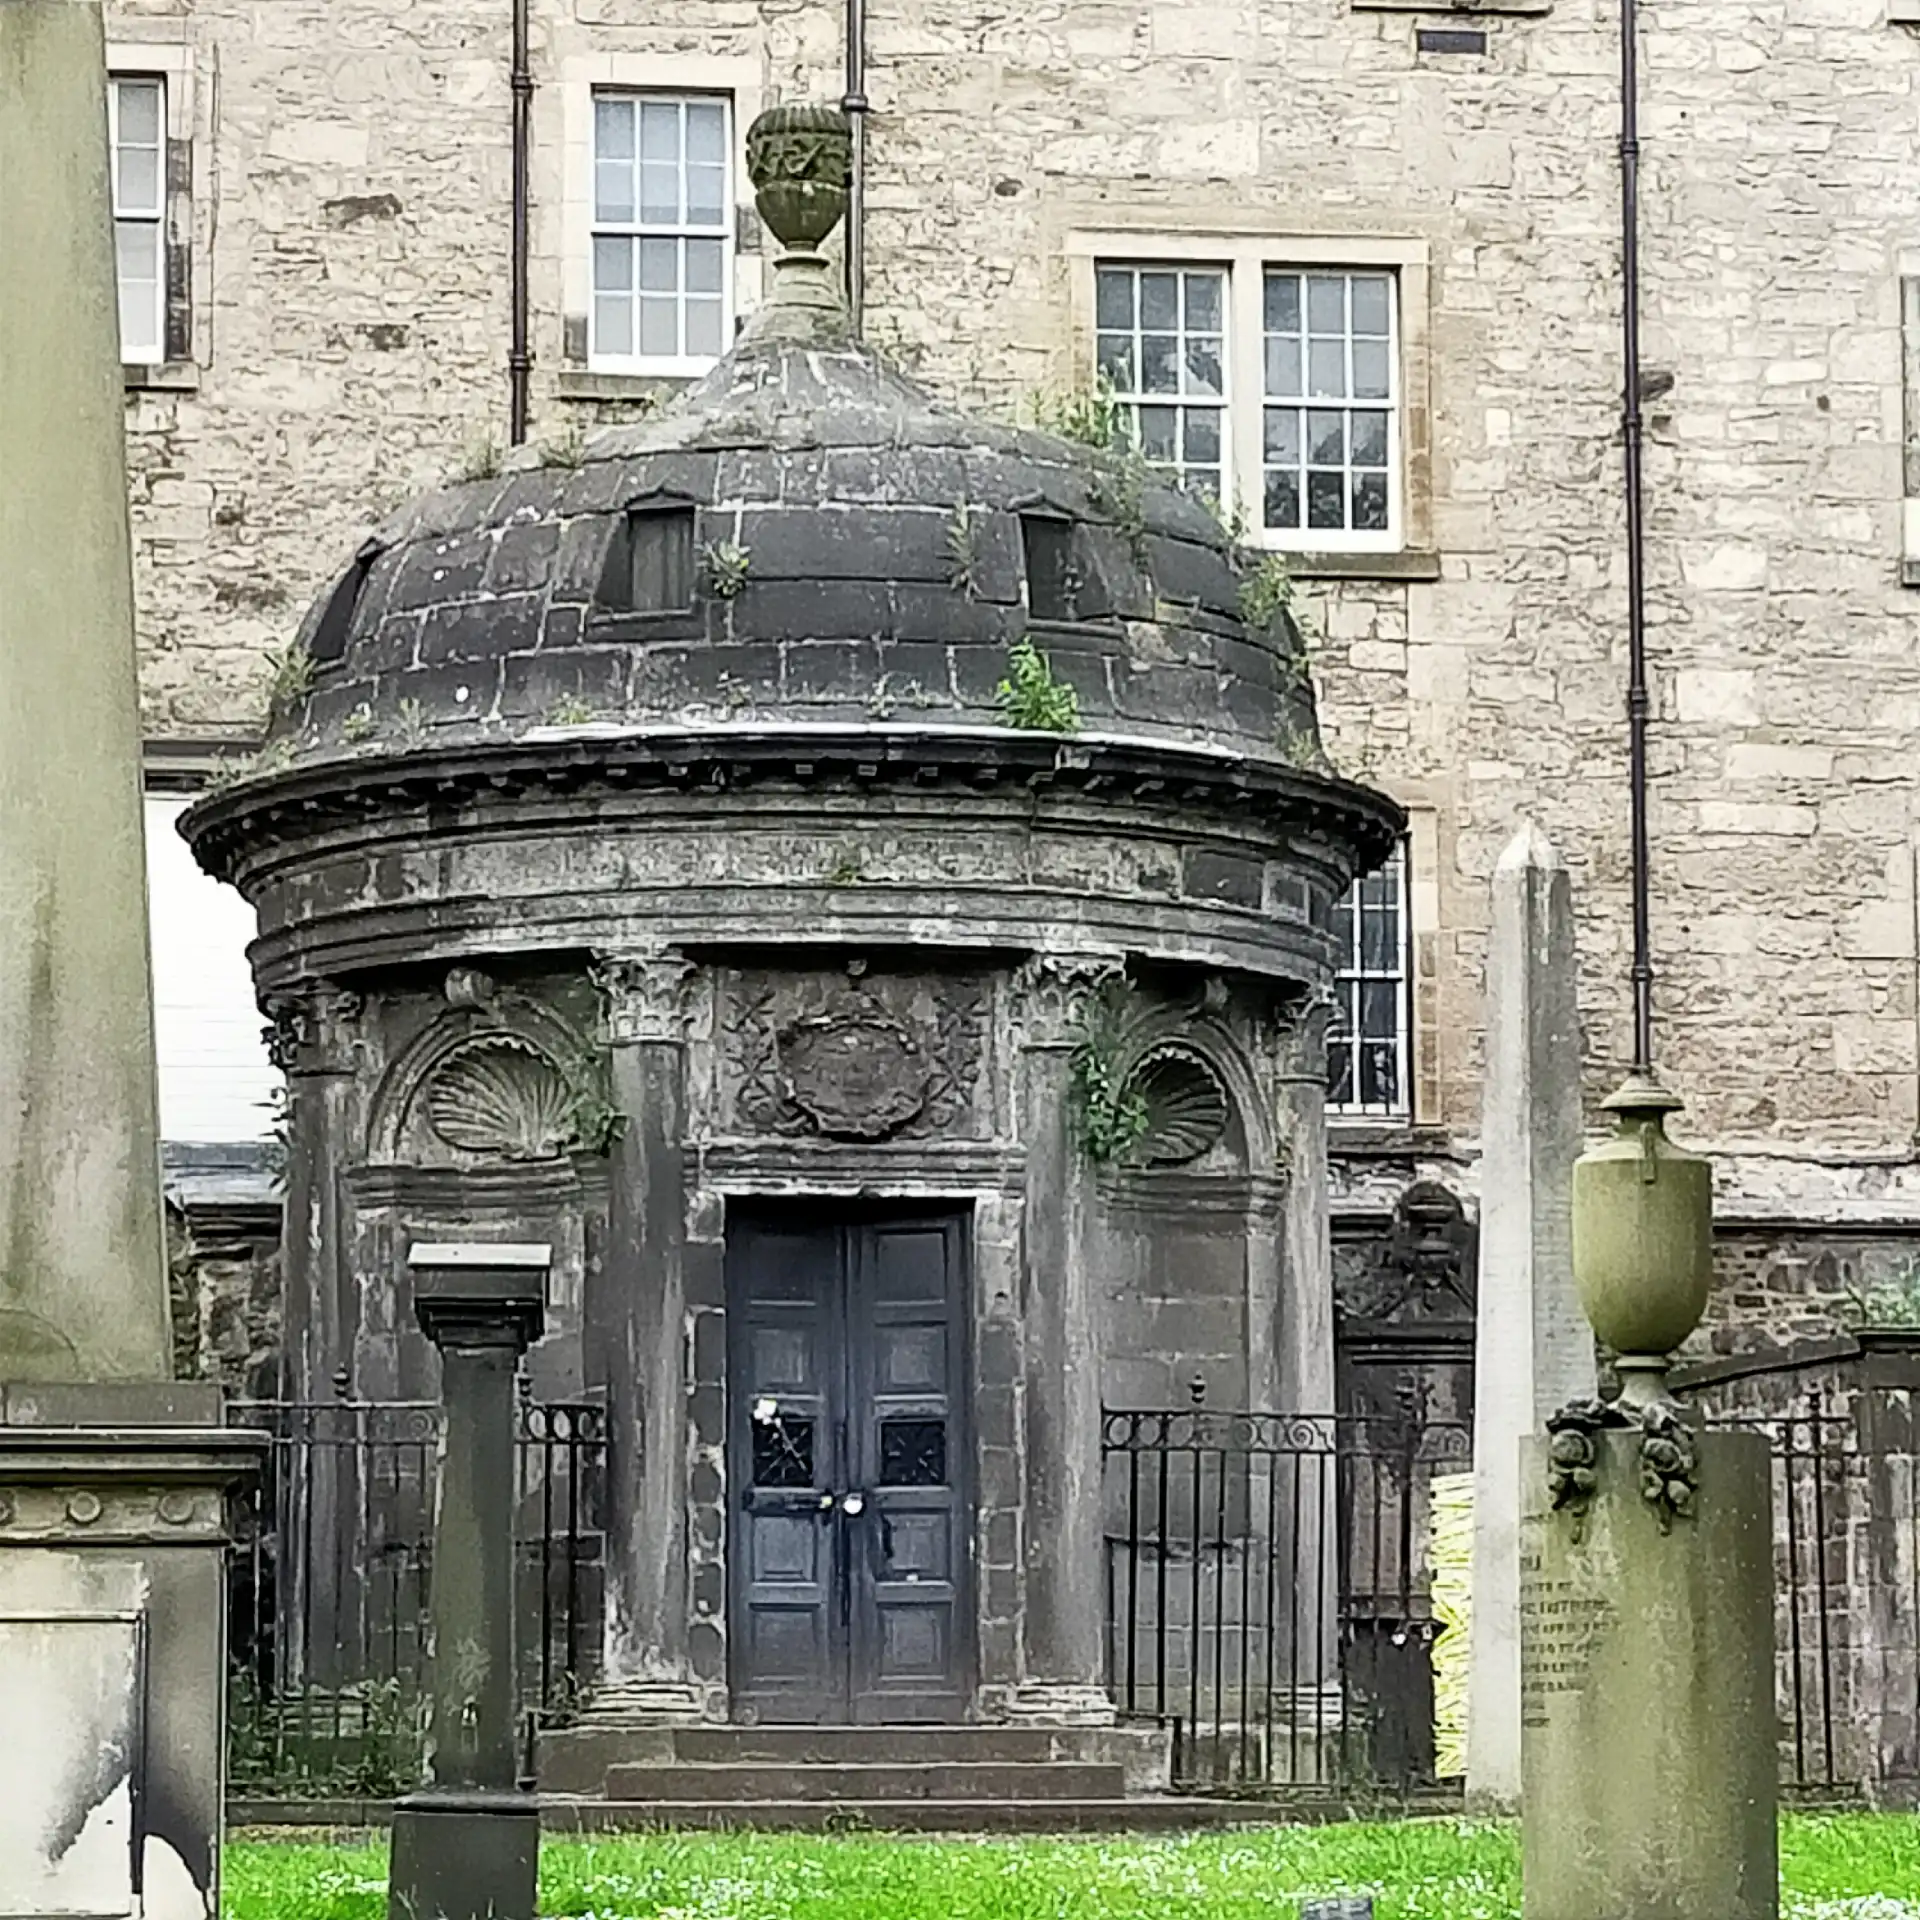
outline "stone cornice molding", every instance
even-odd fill
[[[0,1549],[17,1546],[100,1547],[156,1545],[216,1545],[230,1538],[229,1494],[258,1472],[268,1446],[266,1435],[244,1429],[88,1429],[0,1427]]]

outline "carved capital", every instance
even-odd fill
[[[1125,963],[1119,956],[1036,953],[1015,969],[1010,981],[1009,1016],[1016,1044],[1023,1049],[1072,1047],[1075,1043],[1080,1019],[1088,997],[1104,983],[1125,978]]]
[[[1323,1091],[1326,1083],[1327,1031],[1335,1003],[1331,989],[1321,986],[1289,1002],[1272,1016],[1270,1048],[1276,1079],[1280,1083],[1303,1082]]]
[[[643,951],[601,954],[595,973],[605,999],[608,1038],[614,1045],[653,1042],[685,1042],[700,967],[678,949],[665,947]]]
[[[361,994],[322,983],[306,990],[270,996],[264,1007],[269,1023],[262,1031],[271,1063],[287,1075],[314,1075],[350,1072],[365,998]]]

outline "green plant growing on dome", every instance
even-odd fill
[[[366,740],[373,734],[375,725],[371,705],[363,700],[344,719],[341,726],[341,739],[348,744],[357,744]]]
[[[1013,644],[1008,653],[1008,674],[996,687],[996,699],[1007,724],[1016,729],[1070,734],[1079,731],[1080,719],[1077,694],[1071,685],[1055,676],[1049,660],[1028,635]]]
[[[719,598],[730,601],[738,597],[747,584],[751,566],[751,553],[746,547],[731,541],[710,542],[701,548],[700,559],[711,591]]]
[[[978,519],[972,507],[967,502],[956,502],[947,521],[945,537],[949,585],[970,599],[978,597]]]
[[[270,700],[273,707],[283,710],[296,704],[311,692],[314,680],[315,664],[312,655],[304,644],[297,640],[285,646],[274,658],[270,686]]]
[[[1131,448],[1134,437],[1131,407],[1119,398],[1111,381],[1103,372],[1098,375],[1091,387],[1044,391],[1033,396],[1031,404],[1035,424],[1060,438],[1102,451],[1115,452]]]
[[[468,443],[457,458],[449,474],[449,484],[465,484],[497,478],[500,474],[503,455],[498,441],[488,432]]]

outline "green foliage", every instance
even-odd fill
[[[1125,1159],[1145,1135],[1150,1118],[1145,1098],[1132,1086],[1124,1064],[1123,1037],[1128,1015],[1129,994],[1123,983],[1110,983],[1085,996],[1077,1019],[1069,1067],[1080,1143],[1089,1159],[1101,1165]]]
[[[1857,1328],[1920,1330],[1920,1264],[1909,1262],[1883,1279],[1846,1289],[1843,1317],[1849,1326]]]
[[[424,1762],[427,1702],[399,1678],[365,1682],[333,1692],[313,1691],[276,1699],[263,1695],[253,1675],[241,1669],[232,1675],[229,1688],[228,1765],[230,1791],[245,1797],[303,1799],[386,1799],[417,1786]]]
[[[495,479],[500,475],[503,454],[500,442],[490,433],[484,433],[467,444],[449,471],[449,484],[457,485]]]
[[[970,505],[960,502],[955,504],[949,516],[945,532],[949,585],[971,598],[977,597],[978,541],[977,517]]]
[[[1103,451],[1130,449],[1135,441],[1131,408],[1118,398],[1111,382],[1102,373],[1091,388],[1043,391],[1033,396],[1031,404],[1035,424],[1060,438]]]
[[[538,456],[542,467],[552,469],[570,469],[580,467],[585,457],[586,435],[584,428],[576,420],[562,434],[541,442],[538,449]]]
[[[1240,572],[1238,587],[1239,611],[1244,625],[1258,634],[1268,631],[1280,614],[1292,606],[1293,586],[1292,577],[1283,556],[1275,552],[1265,552]]]
[[[1140,453],[1129,447],[1112,455],[1089,487],[1089,502],[1125,536],[1135,565],[1145,569],[1148,560],[1145,488],[1153,472]]]
[[[342,720],[341,737],[346,743],[356,744],[365,740],[374,733],[374,718],[370,703],[362,701]]]
[[[731,541],[706,543],[701,549],[700,557],[710,590],[719,598],[729,601],[739,596],[747,584],[751,566],[751,554],[746,547]]]
[[[882,672],[866,703],[868,712],[876,718],[886,719],[902,705],[922,710],[939,704],[936,698],[915,680],[909,679],[897,684],[891,674]]]
[[[569,1138],[578,1150],[606,1157],[627,1130],[627,1116],[612,1101],[609,1059],[604,1050],[580,1049],[559,1063],[568,1091]]]
[[[274,1089],[267,1100],[258,1104],[265,1109],[269,1117],[269,1135],[263,1146],[263,1156],[267,1169],[273,1177],[274,1192],[284,1192],[290,1159],[292,1120],[290,1086],[283,1080]]]
[[[853,847],[841,851],[825,874],[826,885],[837,887],[854,884],[863,877],[863,863],[859,851]]]
[[[410,749],[417,749],[425,744],[427,733],[422,703],[416,698],[401,699],[397,706],[396,713],[399,724],[399,737],[402,745]]]
[[[585,724],[593,718],[593,709],[587,701],[577,693],[557,696],[546,709],[546,719],[549,725],[568,726]]]
[[[1080,722],[1077,694],[1071,685],[1055,677],[1047,656],[1038,649],[1030,637],[1024,637],[1008,650],[1009,674],[996,687],[996,699],[1008,725],[1017,729],[1069,733],[1077,732]]]
[[[273,707],[282,710],[290,708],[308,695],[312,690],[315,668],[313,657],[304,644],[295,640],[274,656],[269,698]]]

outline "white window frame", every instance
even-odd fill
[[[562,397],[626,394],[625,381],[699,377],[712,367],[712,359],[694,357],[682,360],[596,357],[592,352],[592,238],[594,227],[595,95],[605,93],[724,98],[730,102],[729,234],[723,271],[723,349],[731,346],[741,319],[758,304],[762,265],[757,252],[742,252],[739,207],[747,187],[743,138],[764,104],[764,63],[759,57],[598,51],[569,54],[560,61],[560,86],[541,90],[535,110],[544,115],[555,98],[564,171],[558,184],[559,219],[556,228],[536,204],[536,266],[557,265],[561,287],[562,337],[553,361],[562,368]]]
[[[1090,386],[1097,378],[1097,268],[1102,265],[1227,268],[1227,375],[1230,451],[1227,511],[1244,508],[1247,543],[1286,553],[1359,556],[1430,551],[1434,545],[1431,495],[1428,242],[1418,237],[1392,233],[1308,232],[1277,216],[1271,226],[1249,225],[1244,215],[1198,215],[1170,232],[1165,211],[1142,210],[1125,223],[1070,230],[1063,241],[1069,264],[1073,331],[1070,361],[1075,383]],[[1386,272],[1395,282],[1392,381],[1396,403],[1389,413],[1389,527],[1381,531],[1266,529],[1263,525],[1265,359],[1264,280],[1267,270]]]
[[[1397,1098],[1391,1102],[1333,1099],[1331,1071],[1326,1109],[1329,1117],[1400,1121],[1412,1118],[1414,1057],[1412,1022],[1414,941],[1411,920],[1410,868],[1412,856],[1410,838],[1403,838],[1386,864],[1394,879],[1397,926],[1397,965],[1392,971],[1364,966],[1360,892],[1366,880],[1355,880],[1348,896],[1353,912],[1354,939],[1351,951],[1336,961],[1333,990],[1348,1017],[1354,1059],[1351,1079],[1357,1091],[1360,1083],[1359,1060],[1360,1037],[1357,1009],[1360,988],[1366,983],[1392,980],[1397,984],[1393,1049]]]
[[[116,320],[121,323],[121,360],[127,366],[159,366],[166,362],[168,261],[168,197],[169,85],[165,73],[115,70],[110,73],[107,100],[110,165],[109,183],[116,252]],[[155,157],[155,195],[150,205],[132,206],[122,198],[121,131],[123,88],[150,88],[156,92],[158,145]],[[151,227],[155,238],[155,279],[151,301],[151,347],[128,344],[124,323],[127,300],[119,275],[118,250],[122,228]]]
[[[634,302],[633,322],[636,351],[626,354],[604,352],[596,339],[598,303],[591,282],[588,309],[588,366],[596,371],[674,376],[696,376],[708,370],[732,342],[735,306],[730,267],[737,241],[737,200],[740,169],[735,104],[729,94],[605,87],[592,90],[596,135],[593,153],[596,172],[600,157],[597,142],[598,109],[604,101],[628,101],[635,106],[635,142],[640,138],[640,108],[649,104],[679,107],[718,105],[724,114],[726,180],[719,224],[694,223],[683,217],[671,225],[645,222],[636,203],[630,222],[609,222],[600,218],[593,181],[588,192],[594,199],[590,245],[604,237],[632,239],[638,245],[646,240],[708,241],[721,247],[720,302],[720,349],[716,354],[649,355],[638,350],[640,319],[638,296]],[[684,333],[686,291],[684,252],[675,299]]]

